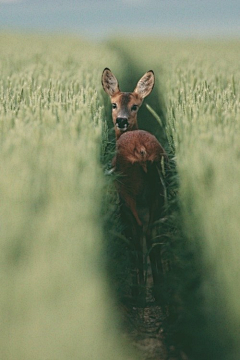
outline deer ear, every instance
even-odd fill
[[[105,68],[102,74],[102,85],[104,90],[109,96],[113,96],[119,92],[120,92],[118,81],[109,68]]]
[[[142,76],[142,77],[138,82],[136,87],[134,90],[134,92],[138,94],[141,98],[144,98],[150,94],[154,86],[155,79],[154,74],[155,73],[151,70],[150,70]]]

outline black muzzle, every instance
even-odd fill
[[[116,120],[116,124],[119,129],[122,130],[126,130],[128,126],[129,125],[128,120],[127,118],[122,118],[118,117]]]

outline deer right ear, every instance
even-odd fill
[[[138,94],[142,99],[149,95],[151,92],[154,86],[155,79],[154,76],[154,72],[151,70],[148,71],[148,72],[144,74],[140,80],[139,80],[135,89],[134,88],[134,92]]]
[[[113,96],[119,92],[120,92],[118,81],[109,68],[105,68],[102,74],[102,85],[104,90],[109,96]]]

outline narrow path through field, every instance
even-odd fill
[[[152,278],[150,272],[148,278],[148,282],[146,298],[144,305],[134,304],[134,299],[128,299],[127,304],[124,302],[123,308],[124,326],[124,335],[134,347],[138,350],[140,359],[147,360],[187,360],[182,355],[176,354],[175,348],[171,345],[171,336],[167,333],[168,321],[161,307],[156,303],[152,293]],[[160,125],[144,104],[139,112],[138,120],[139,128],[146,130],[155,135],[167,152],[169,146],[165,128],[166,122],[166,109],[161,92],[156,83],[153,93],[148,97],[147,102],[159,115],[162,120]],[[125,68],[119,81],[122,91],[132,91],[137,81],[148,69],[148,65],[141,64],[132,57],[131,53],[127,51],[122,45],[110,41],[108,46],[117,53],[118,58],[122,58],[122,62]],[[109,124],[112,124],[112,119],[109,112]],[[170,347],[166,345],[166,342],[170,343]],[[173,174],[176,169],[172,169]]]

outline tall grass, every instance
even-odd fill
[[[203,48],[201,52],[195,49],[194,56],[189,54],[185,65],[176,66],[172,73],[173,83],[169,92],[168,112],[169,128],[176,150],[178,169],[180,180],[180,198],[185,231],[198,263],[201,280],[199,294],[202,298],[202,313],[205,318],[205,325],[201,330],[212,335],[211,340],[201,344],[202,349],[196,354],[196,358],[237,359],[240,353],[239,342],[240,311],[239,300],[240,290],[239,286],[240,276],[240,268],[238,258],[240,253],[239,234],[240,194],[239,190],[240,172],[239,158],[240,130],[240,95],[239,91],[240,77],[239,57],[236,53],[236,48],[240,48],[239,43],[230,45],[213,44],[208,48]]]
[[[239,258],[240,252],[239,237],[240,227],[239,223],[240,205],[240,164],[239,160],[240,148],[240,95],[239,91],[240,77],[240,41],[186,41],[150,39],[145,38],[126,41],[119,41],[118,46],[128,53],[135,66],[144,69],[153,68],[157,75],[159,88],[165,103],[167,146],[175,158],[179,182],[178,199],[179,212],[175,204],[171,209],[177,231],[172,234],[175,239],[172,256],[177,262],[177,270],[173,275],[176,279],[173,283],[174,291],[182,300],[179,313],[181,344],[185,343],[186,348],[192,359],[237,359],[240,355],[239,338],[240,316],[239,294],[240,272]]]
[[[104,252],[102,206],[104,179],[100,159],[107,141],[106,126],[106,115],[100,91],[100,78],[102,69],[108,64],[121,71],[121,65],[113,52],[104,47],[92,46],[81,40],[68,37],[55,37],[27,36],[0,34],[1,53],[0,58],[0,215],[0,281],[1,285],[0,306],[1,329],[0,344],[0,355],[1,359],[118,359],[134,358],[119,335],[118,322],[104,268],[105,257]]]

